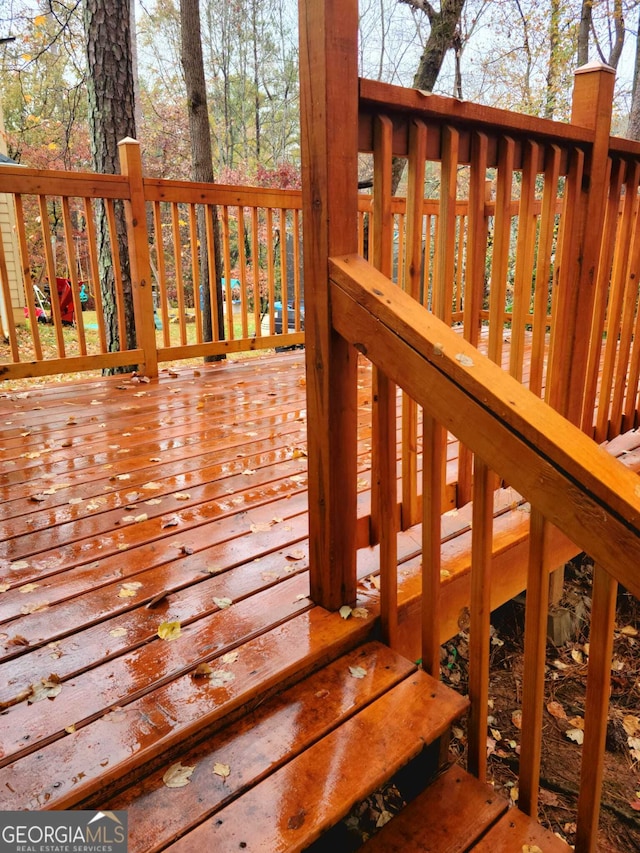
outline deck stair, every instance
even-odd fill
[[[565,853],[573,849],[561,839],[516,808],[510,808],[507,801],[495,793],[491,786],[482,783],[455,765],[445,771],[404,809],[390,821],[360,849],[365,853],[465,853],[470,850],[479,853],[515,853],[541,850],[545,853]]]
[[[142,749],[138,774],[123,757],[120,768],[133,782],[113,796],[104,787],[83,800],[81,783],[75,796],[68,792],[65,805],[127,810],[129,817],[129,850],[148,853],[168,849],[175,851],[248,849],[268,851],[304,849],[348,813],[349,809],[446,733],[451,723],[465,713],[468,701],[374,640],[351,650],[265,701],[253,701],[241,717],[202,741],[196,740],[154,761],[157,769],[151,773]],[[166,782],[175,767],[189,779],[183,787],[169,787]],[[116,790],[124,784],[117,767],[110,767],[110,788]]]

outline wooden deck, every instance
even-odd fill
[[[194,843],[232,843],[214,832],[222,809],[230,809],[227,827],[245,825],[247,808],[268,809],[258,785],[267,774],[280,771],[285,787],[292,774],[311,772],[304,762],[331,761],[314,743],[355,713],[366,713],[354,731],[399,707],[411,706],[401,694],[380,709],[376,703],[414,677],[416,668],[373,641],[378,635],[377,548],[359,551],[359,608],[347,619],[313,605],[308,596],[306,415],[303,354],[297,352],[162,372],[158,380],[116,377],[25,390],[4,390],[1,396],[0,485],[2,522],[0,548],[0,625],[1,679],[0,805],[3,809],[126,808],[130,815],[130,850],[163,850],[186,832],[200,832],[178,849],[191,850]],[[454,634],[468,589],[470,515],[462,508],[443,517],[443,579],[451,616],[443,631]],[[522,584],[513,563],[526,547],[526,512],[511,489],[502,489],[496,497],[496,561],[508,568],[496,594],[505,599]],[[420,531],[399,534],[402,621],[406,651],[411,654],[419,607]],[[342,684],[298,742],[249,763],[245,753],[261,725],[282,732],[332,685]],[[362,541],[367,534],[370,497],[370,373],[364,361],[360,368],[359,494]],[[233,766],[236,779],[207,777],[179,795],[163,781],[169,767]],[[375,676],[362,687],[344,683],[345,668],[366,660]],[[306,824],[305,846],[331,825],[322,814]],[[257,803],[235,801],[242,788],[256,784]],[[301,751],[305,758],[287,770],[277,768]],[[221,733],[212,748],[210,736],[237,719],[236,728]],[[407,761],[418,747],[412,741],[401,755]],[[379,764],[385,766],[385,740],[380,739]],[[460,715],[466,706],[461,696],[451,715]],[[368,792],[349,783],[349,794]],[[430,680],[423,690],[439,690]]]

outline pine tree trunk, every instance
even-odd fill
[[[130,33],[130,0],[85,0],[84,21],[89,73],[87,83],[88,109],[93,167],[98,173],[119,174],[118,142],[126,137],[135,137],[135,115]],[[136,345],[135,325],[126,228],[123,204],[119,201],[116,205],[116,227],[119,257],[124,291],[126,328],[123,332],[124,342],[120,340],[121,332],[118,328],[114,269],[104,204],[100,203],[96,206],[100,284],[104,307],[108,349],[113,352],[123,347],[133,349]],[[129,372],[131,366],[119,370]]]
[[[189,121],[192,162],[192,177],[194,181],[212,183],[214,179],[210,128],[204,72],[199,6],[198,0],[180,0],[181,22],[181,59],[185,75]],[[218,309],[216,321],[219,339],[224,339],[224,324],[221,279],[221,245],[216,207],[212,207],[214,246],[216,270],[210,271],[206,248],[207,243],[205,213],[201,207],[198,217],[198,239],[202,250],[199,256],[203,311],[203,334],[206,341],[213,341],[213,322],[209,284],[211,271],[215,275]],[[218,360],[222,357],[210,357],[206,361]],[[193,295],[195,299],[200,298],[198,293]]]

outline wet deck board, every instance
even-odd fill
[[[191,743],[203,725],[214,731],[225,716],[262,699],[278,682],[283,684],[367,638],[377,611],[378,593],[370,577],[378,565],[377,548],[364,548],[358,554],[361,601],[371,619],[345,620],[312,607],[308,599],[304,376],[302,354],[290,354],[165,373],[149,384],[118,378],[0,393],[0,708],[4,708],[0,738],[0,807],[5,808],[62,808],[93,796],[142,761],[145,766]],[[157,708],[174,707],[194,694],[193,668],[242,647],[261,664],[239,675],[219,708],[187,702],[188,713],[154,719]],[[359,516],[364,520],[369,510],[371,393],[368,370],[362,368],[358,403],[363,414],[359,436]],[[443,569],[453,574],[468,569],[469,512],[462,510],[443,516]],[[399,535],[400,579],[412,596],[419,573],[420,533],[416,528]],[[496,512],[510,542],[526,537],[526,515],[514,509],[517,497],[505,489],[496,499]],[[32,685],[60,681],[58,695],[29,704]],[[180,621],[182,637],[169,643],[156,636],[160,622]],[[132,760],[128,713],[137,720],[135,734],[147,745]],[[106,736],[110,741],[108,765],[83,760],[97,754]],[[42,790],[42,766],[61,768],[59,777]],[[450,442],[448,456],[455,463],[456,446]],[[232,601],[222,610],[214,599]]]

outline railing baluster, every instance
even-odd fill
[[[485,133],[475,132],[472,138],[472,147],[469,198],[469,206],[464,303],[464,337],[475,346],[479,344],[481,315],[484,287],[486,247],[487,243],[487,220],[485,214],[487,155],[488,139]],[[472,454],[461,442],[459,450],[458,487],[457,501],[459,506],[466,504],[471,499],[472,483]]]
[[[489,294],[489,332],[488,355],[496,364],[501,364],[504,338],[503,328],[506,303],[506,295],[509,260],[511,225],[511,206],[515,148],[515,142],[509,137],[504,137],[500,140],[496,191],[494,225],[491,270],[491,286]]]
[[[578,805],[577,833],[575,849],[577,853],[593,853],[596,849],[599,812],[601,795],[611,680],[611,669],[617,588],[619,584],[597,563],[593,570],[593,583],[587,687],[585,710],[585,728],[582,754],[580,791]]]
[[[200,273],[198,243],[197,211],[194,204],[188,204],[189,220],[189,234],[191,265],[193,298],[196,326],[196,339],[199,344],[203,341],[203,325],[200,295]]]
[[[425,411],[423,418],[423,495],[422,518],[422,605],[421,634],[422,668],[435,678],[439,678],[440,666],[440,648],[442,640],[440,633],[441,546],[442,534],[442,499],[444,484],[443,472],[446,468],[447,433],[445,429],[430,415]]]
[[[12,314],[12,300],[6,261],[4,242],[4,238],[0,234],[0,288],[2,292],[3,303],[7,310],[8,328],[4,329],[4,324],[0,315],[0,330],[4,335],[8,336],[13,360],[18,362],[20,358],[16,332]],[[35,313],[31,313],[32,323],[36,320]]]
[[[34,295],[27,239],[25,227],[25,215],[21,194],[15,194],[16,223],[21,265],[21,276],[27,302],[32,338],[36,360],[42,360],[43,356]],[[14,357],[16,362],[20,361],[19,351]]]
[[[476,456],[474,466],[472,532],[471,561],[471,588],[469,658],[469,696],[471,702],[469,720],[468,768],[475,776],[484,781],[487,768],[487,735],[489,688],[490,628],[491,608],[491,568],[493,525],[493,489],[494,477],[485,463]]]
[[[549,586],[548,575],[544,568],[544,546],[548,524],[539,510],[531,508],[526,608],[525,617],[525,638],[524,661],[519,792],[519,806],[525,813],[533,816],[537,815],[542,727],[547,628],[547,619],[549,607]]]
[[[230,231],[229,218],[229,210],[227,205],[222,205],[222,233],[223,255],[223,264],[225,284],[224,292],[225,300],[225,307],[227,327],[227,336],[228,340],[234,340],[235,336],[234,325],[232,296],[231,277]]]
[[[397,645],[397,487],[396,386],[385,374],[374,367],[372,371],[372,459],[371,482],[371,542],[380,542],[380,564],[381,586],[380,591],[382,632],[387,643],[392,646]],[[374,166],[373,265],[389,278],[392,268],[393,224],[391,213],[392,162],[392,122],[384,116],[377,116],[374,128]]]
[[[207,204],[204,206],[205,228],[207,245],[206,247],[208,262],[208,280],[211,311],[212,341],[219,341],[223,336],[224,328],[220,329],[220,320],[219,303],[220,297],[217,284],[216,234],[214,228],[215,206]]]
[[[423,251],[423,221],[424,187],[427,136],[426,127],[423,122],[416,120],[410,124],[409,135],[408,179],[406,211],[406,253],[405,274],[403,280],[403,289],[417,301],[420,297],[421,268]],[[401,526],[405,529],[417,523],[419,519],[418,490],[418,407],[414,400],[407,395],[403,395],[402,402],[402,507]]]
[[[95,305],[101,352],[106,354],[107,348],[107,343],[102,294],[100,280],[97,252],[97,242],[94,205],[91,198],[84,198],[85,227],[87,236],[87,246],[92,287],[92,293]]]
[[[237,210],[237,239],[238,261],[240,285],[240,303],[241,325],[241,337],[248,338],[248,315],[246,261],[244,207],[240,205]]]
[[[178,310],[178,320],[180,336],[180,344],[183,345],[187,343],[184,293],[184,282],[182,264],[182,250],[180,230],[180,218],[179,205],[174,202],[171,206],[172,233],[173,241],[173,251],[175,262],[175,281],[177,294]]]
[[[157,266],[157,280],[158,292],[162,322],[162,332],[164,347],[170,347],[170,324],[168,308],[168,301],[166,267],[164,249],[164,235],[162,219],[162,212],[160,202],[156,201],[153,205],[154,228]]]
[[[534,211],[539,148],[535,142],[528,141],[524,146],[524,159],[518,217],[518,233],[516,251],[516,264],[514,286],[510,357],[510,372],[518,381],[523,382],[523,369],[526,325],[529,319],[534,262],[536,235],[536,217]]]
[[[441,181],[438,218],[439,225],[434,262],[434,282],[432,312],[450,325],[453,306],[453,289],[455,278],[455,251],[457,180],[459,149],[459,132],[452,127],[446,126],[442,128],[442,148]]]
[[[267,207],[266,216],[267,246],[267,277],[268,299],[269,325],[269,335],[275,334],[275,317],[274,313],[275,291],[275,279],[274,262],[273,239],[274,232],[273,223],[273,210]]]
[[[49,229],[49,215],[47,201],[45,196],[39,194],[38,199],[40,215],[40,226],[42,235],[46,269],[50,293],[51,315],[54,323],[58,355],[61,359],[66,355],[61,316],[60,306],[57,293],[56,272],[56,265],[51,243],[51,235]]]
[[[80,355],[86,355],[87,351],[85,331],[79,292],[79,288],[77,272],[77,262],[73,238],[73,228],[68,197],[62,197],[62,203],[64,236],[68,270],[68,279],[71,284],[75,321]]]
[[[260,252],[259,233],[258,210],[255,206],[251,208],[251,242],[253,285],[253,309],[254,327],[253,334],[258,338],[261,334],[261,293],[260,270]]]
[[[556,218],[557,199],[561,152],[557,145],[550,145],[546,152],[547,163],[544,175],[544,185],[540,223],[537,262],[536,267],[532,338],[532,352],[530,362],[530,371],[529,388],[539,396],[542,396],[544,381],[547,320],[549,313],[549,282],[551,271],[551,257],[553,249]]]

